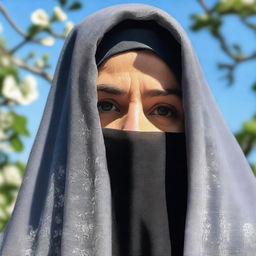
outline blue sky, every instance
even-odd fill
[[[207,30],[196,33],[192,32],[189,28],[191,24],[190,15],[193,13],[201,13],[202,9],[196,1],[188,0],[154,0],[148,1],[142,0],[138,1],[110,0],[88,0],[83,2],[85,7],[78,11],[69,13],[69,19],[75,23],[80,22],[83,18],[100,9],[111,5],[125,3],[143,3],[153,5],[164,10],[174,17],[183,26],[189,37],[196,52],[207,81],[227,124],[233,132],[238,131],[242,122],[250,118],[256,109],[255,95],[251,93],[250,86],[256,79],[255,64],[249,63],[241,65],[236,72],[236,83],[230,88],[227,87],[225,80],[221,79],[223,73],[218,70],[216,64],[219,61],[229,61],[227,57],[221,52],[219,45],[210,35]],[[20,107],[14,109],[19,113],[27,116],[29,129],[31,133],[30,137],[23,140],[25,144],[25,151],[19,154],[13,154],[11,158],[27,161],[42,115],[49,90],[50,85],[40,78],[38,78],[38,87],[40,95],[39,99],[28,106]],[[48,14],[52,12],[53,7],[57,5],[57,1],[53,0],[24,0],[20,1],[16,0],[0,0],[0,2],[8,11],[16,23],[24,30],[30,25],[30,16],[32,12],[39,8],[44,9]],[[250,50],[255,49],[255,35],[249,33],[234,17],[230,17],[227,22],[223,31],[227,35],[229,42],[241,42],[240,40],[246,41],[245,52],[250,53]],[[53,47],[40,47],[36,45],[28,46],[35,51],[39,57],[45,52],[49,53],[52,66],[49,72],[54,73],[55,66],[64,41],[58,40]],[[10,47],[17,44],[21,39],[4,20],[0,15],[0,21],[3,26],[3,34]],[[23,48],[17,55],[22,56],[28,52],[28,48]],[[205,2],[210,6],[216,1],[209,0]],[[249,157],[256,162],[256,153]],[[22,75],[27,74],[22,71]]]

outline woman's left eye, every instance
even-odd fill
[[[157,107],[149,114],[159,116],[167,118],[177,118],[178,116],[178,110],[177,112],[176,108],[168,106],[166,106],[162,105]]]

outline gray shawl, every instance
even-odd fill
[[[237,142],[224,121],[205,80],[190,42],[181,26],[163,10],[145,4],[125,4],[108,7],[87,17],[73,29],[66,41],[60,56],[43,116],[29,159],[26,171],[13,213],[5,230],[0,251],[1,256],[43,256],[47,255],[78,256],[112,256],[111,247],[111,194],[109,177],[107,169],[104,142],[97,107],[97,94],[96,89],[97,67],[95,61],[96,48],[105,33],[118,23],[126,19],[143,20],[153,20],[166,29],[181,43],[182,57],[182,83],[188,167],[188,203],[184,245],[184,256],[256,256],[256,181],[248,164]]]

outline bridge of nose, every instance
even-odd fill
[[[140,101],[133,101],[129,103],[129,107],[127,112],[123,119],[122,129],[124,130],[143,131],[149,131],[156,130],[156,127],[149,121],[144,112],[142,102]]]

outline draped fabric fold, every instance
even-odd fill
[[[190,41],[177,21],[161,9],[149,5],[139,4],[122,4],[105,8],[87,17],[71,31],[65,43],[59,59],[43,116],[29,159],[26,171],[13,213],[4,231],[0,254],[4,256],[28,255],[95,256],[112,256],[112,238],[111,192],[104,141],[97,108],[97,97],[96,86],[97,70],[95,55],[97,48],[105,33],[124,20],[135,20],[139,22],[153,21],[168,31],[181,44],[182,58],[182,91],[185,120],[188,178],[188,197],[183,255],[188,256],[255,256],[256,248],[256,181],[244,155],[222,116],[204,78],[201,68]]]

